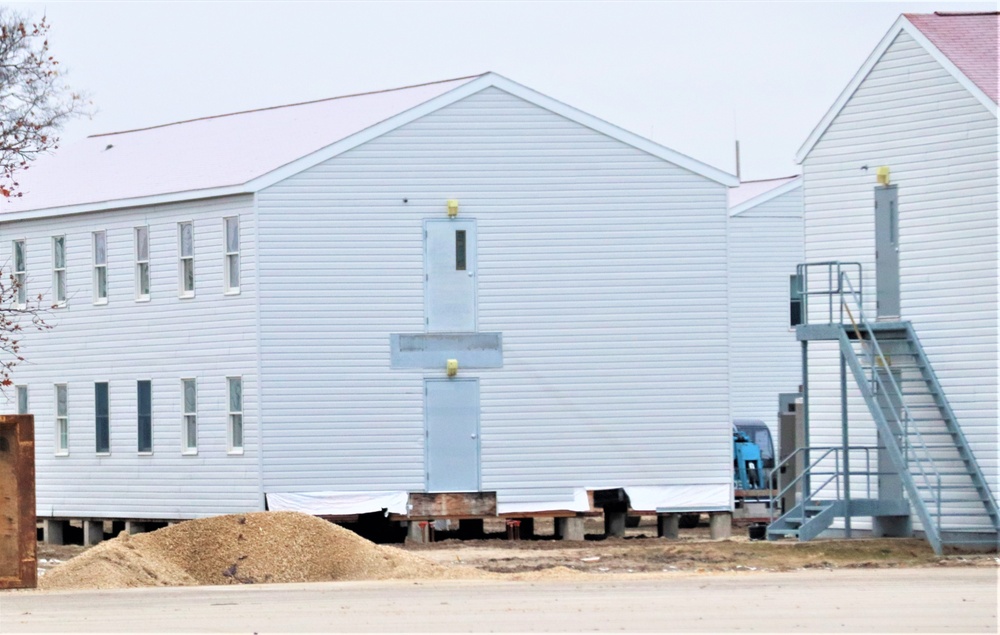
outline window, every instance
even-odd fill
[[[95,383],[95,423],[96,453],[110,453],[109,403],[109,384],[105,382]]]
[[[239,226],[237,217],[229,217],[224,219],[225,246],[225,293],[238,293],[240,289],[240,261],[239,238]]]
[[[28,386],[23,385],[16,386],[17,404],[17,414],[29,414]]]
[[[13,242],[14,264],[14,271],[15,283],[17,287],[17,304],[19,308],[24,308],[27,302],[26,283],[26,245],[24,240],[17,240]]]
[[[229,441],[230,453],[243,453],[243,411],[242,388],[242,379],[238,377],[227,378],[228,386],[229,420]]]
[[[135,273],[136,293],[136,300],[145,301],[150,299],[149,243],[148,226],[135,227],[135,249],[136,269]]]
[[[93,232],[93,266],[94,304],[106,304],[108,299],[107,288],[107,252],[106,231]]]
[[[65,236],[59,236],[52,239],[53,253],[53,279],[52,283],[55,306],[66,306],[66,269]]]
[[[194,269],[193,228],[192,223],[188,222],[178,224],[179,268],[179,297],[194,297]]]
[[[182,379],[182,386],[183,417],[182,424],[184,453],[193,454],[197,452],[197,388],[195,379]]]
[[[152,415],[151,392],[151,381],[147,380],[141,380],[137,382],[138,444],[137,448],[139,453],[152,453]]]
[[[67,386],[64,384],[55,384],[56,400],[56,454],[61,455],[66,455],[69,453],[68,440],[68,401]]]
[[[466,270],[466,230],[456,230],[456,270],[462,271]]]

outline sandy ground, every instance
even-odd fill
[[[882,570],[814,570],[764,574],[743,572],[662,574],[655,579],[627,575],[579,576],[574,580],[496,581],[492,580],[345,582],[302,584],[158,588],[97,591],[7,593],[0,596],[0,633],[57,632],[458,632],[592,631],[673,632],[997,632],[997,570],[991,567]]]

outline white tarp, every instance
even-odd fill
[[[528,502],[502,501],[502,493],[498,492],[497,514],[542,512],[553,511],[563,511],[586,512],[591,510],[586,488],[575,488],[572,492],[572,498],[544,501],[534,501]]]
[[[312,515],[320,515],[341,516],[384,511],[395,514],[407,514],[408,493],[404,491],[391,491],[389,492],[366,492],[362,493],[350,492],[267,493],[266,496],[269,510],[280,511],[296,511]]]
[[[641,511],[732,511],[733,507],[733,487],[731,483],[717,484],[660,486],[625,486],[624,489],[629,498],[631,509]]]

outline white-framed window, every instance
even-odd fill
[[[225,293],[230,294],[237,294],[240,290],[240,252],[239,221],[238,217],[228,217],[223,219],[224,223],[225,254],[224,273],[225,281],[224,285]]]
[[[92,234],[93,277],[94,299],[94,304],[107,304],[108,300],[107,279],[107,240],[105,231],[97,231]]]
[[[57,236],[52,238],[53,269],[52,284],[54,305],[58,307],[62,307],[66,306],[67,295],[66,290],[66,261],[65,236]]]
[[[14,265],[14,273],[15,283],[17,287],[16,302],[18,308],[24,308],[27,303],[26,278],[26,241],[22,239],[13,241],[12,246]]]
[[[29,414],[30,410],[29,399],[28,386],[24,385],[16,385],[17,409],[17,414]]]
[[[228,430],[229,450],[230,454],[243,454],[243,412],[242,377],[227,377],[228,406]]]
[[[56,398],[55,411],[56,415],[55,428],[56,443],[55,446],[57,455],[68,455],[69,451],[68,426],[68,392],[66,384],[55,384],[55,394]]]
[[[149,241],[149,230],[148,226],[135,227],[135,271],[136,301],[148,301],[150,297]]]
[[[95,450],[97,454],[110,454],[110,424],[109,401],[109,382],[95,382]]]
[[[195,379],[182,379],[182,419],[183,451],[186,454],[196,454],[198,445],[197,435],[197,384]]]
[[[137,450],[139,454],[152,454],[153,450],[152,429],[152,403],[151,380],[139,380],[137,383]]]
[[[193,224],[189,222],[178,223],[178,246],[179,268],[179,296],[185,298],[194,297],[195,293],[194,270],[194,255]]]

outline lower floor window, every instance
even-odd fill
[[[55,384],[56,402],[56,454],[68,454],[69,449],[68,436],[68,396],[67,385],[63,384]]]
[[[196,380],[192,379],[183,379],[182,384],[183,414],[182,417],[184,451],[190,453],[196,452],[198,443],[197,438],[197,389]]]
[[[230,452],[238,453],[243,451],[243,410],[242,387],[242,378],[236,377],[227,378],[228,388],[229,418],[229,442]]]
[[[151,391],[151,381],[147,380],[137,381],[137,410],[138,414],[137,425],[138,442],[137,447],[138,452],[143,453],[148,453],[152,452],[152,414]]]

